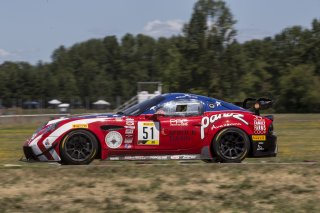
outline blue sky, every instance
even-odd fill
[[[127,33],[137,34],[142,33],[155,37],[162,36],[167,36],[180,33],[184,22],[188,22],[191,15],[193,6],[196,0],[27,0],[1,0],[0,5],[0,63],[6,60],[17,61],[27,61],[33,64],[40,60],[50,62],[52,51],[61,45],[70,46],[76,43],[92,38],[102,38],[108,35],[116,35],[120,37]],[[274,35],[286,27],[297,25],[309,27],[313,18],[320,18],[320,0],[226,0],[237,22],[236,28],[238,32],[237,40],[242,41]]]

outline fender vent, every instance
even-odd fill
[[[103,130],[108,131],[115,130],[119,130],[125,128],[123,126],[111,125],[106,125],[99,127]]]

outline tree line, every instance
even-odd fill
[[[251,40],[240,44],[235,37],[237,32],[234,26],[236,22],[230,10],[223,1],[211,0],[199,0],[194,6],[190,20],[185,25],[181,34],[167,38],[163,37],[155,38],[143,34],[133,35],[128,33],[119,39],[115,36],[107,36],[101,39],[91,39],[87,41],[75,44],[68,48],[61,46],[52,53],[52,62],[33,65],[26,62],[5,62],[0,65],[0,97],[3,106],[10,107],[14,98],[28,100],[62,97],[66,99],[75,98],[83,100],[87,97],[95,98],[120,96],[124,102],[136,94],[136,81],[161,81],[164,86],[164,92],[189,92],[218,98],[229,101],[238,101],[248,97],[270,97],[276,101],[274,108],[277,112],[320,112],[320,93],[319,89],[320,69],[320,20],[313,20],[310,28],[304,28],[300,26],[289,27],[272,37]]]

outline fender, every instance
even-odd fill
[[[252,132],[249,127],[251,122],[253,121],[243,114],[235,112],[220,112],[216,114],[209,114],[203,117],[201,121],[201,139],[204,139],[206,134],[213,135],[214,135],[220,130],[223,128],[228,127],[240,127],[238,128],[243,129],[249,134]],[[249,114],[250,118],[253,115]]]

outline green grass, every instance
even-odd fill
[[[285,161],[320,161],[320,114],[290,114],[286,115],[282,114],[283,115],[276,115],[275,126],[275,130],[278,136],[279,151],[279,155],[278,160]]]
[[[19,158],[23,156],[22,147],[22,146],[27,139],[30,138],[37,128],[38,124],[34,124],[30,125],[26,124],[20,125],[16,125],[4,126],[5,125],[0,126],[0,162],[16,163],[16,161],[20,159]]]
[[[90,166],[60,166],[55,164],[41,163],[24,163],[17,161],[22,155],[22,144],[37,128],[38,124],[30,124],[4,125],[0,126],[0,212],[320,212],[320,187],[319,183],[320,171],[319,163],[320,159],[320,114],[309,114],[303,115],[297,114],[275,115],[275,131],[278,136],[279,153],[277,158],[248,159],[244,162],[254,162],[259,164],[206,164],[200,161],[190,164],[180,164],[176,161],[154,162],[150,164],[138,164],[134,162],[107,162],[96,161]],[[269,162],[294,163],[292,164],[266,164]],[[316,163],[299,164],[306,161],[311,161]],[[16,164],[21,166],[5,166],[5,164]]]

